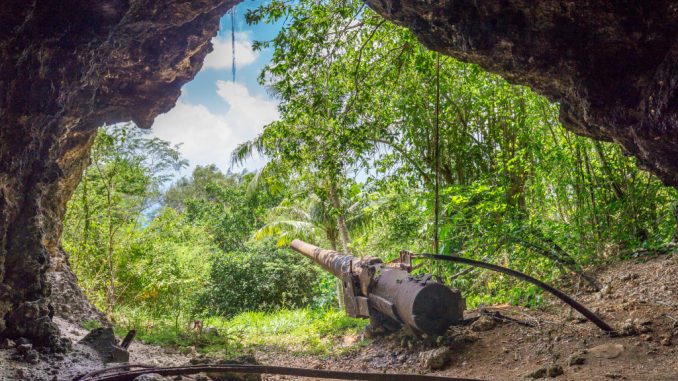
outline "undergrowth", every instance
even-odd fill
[[[331,309],[314,309],[306,308],[289,310],[285,309],[269,312],[244,312],[230,318],[218,317],[210,317],[202,319],[202,330],[192,328],[188,319],[155,318],[146,311],[138,309],[120,308],[114,316],[116,335],[122,337],[131,329],[137,330],[137,339],[145,343],[184,350],[192,346],[200,353],[220,353],[226,355],[237,355],[261,349],[284,351],[294,354],[312,354],[316,355],[339,354],[353,350],[366,343],[355,340],[344,341],[344,336],[357,337],[367,324],[366,320],[347,317],[343,311]],[[91,329],[96,326],[91,323],[82,323],[85,328]]]

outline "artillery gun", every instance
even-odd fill
[[[414,276],[409,273],[404,263],[388,264],[382,262],[379,258],[371,257],[358,258],[331,250],[326,250],[299,240],[294,240],[291,244],[291,248],[311,259],[341,280],[343,291],[343,301],[347,315],[353,317],[370,318],[372,327],[382,326],[389,323],[396,323],[407,326],[419,334],[442,334],[452,325],[462,322],[465,308],[465,300],[458,290],[452,289],[433,279],[432,275]]]
[[[331,250],[326,250],[300,240],[294,240],[291,244],[291,248],[309,258],[341,280],[344,306],[348,316],[355,317],[369,318],[372,328],[387,326],[391,323],[407,326],[417,334],[441,335],[451,326],[464,323],[465,300],[459,290],[450,288],[435,279],[429,274],[415,276],[411,274],[413,258],[424,258],[449,261],[487,269],[505,274],[533,284],[550,293],[580,313],[610,336],[617,336],[617,332],[597,315],[561,291],[524,273],[489,263],[456,256],[429,254],[416,254],[406,251],[401,251],[399,260],[392,263],[384,263],[377,257],[365,257],[361,259]]]

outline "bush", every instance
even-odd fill
[[[244,250],[217,255],[212,258],[211,271],[208,285],[200,297],[200,306],[204,313],[230,316],[246,311],[274,310],[281,308],[297,308],[312,304],[315,292],[320,280],[319,270],[308,261],[288,249],[276,247],[274,239],[248,244]]]

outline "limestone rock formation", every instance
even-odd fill
[[[75,324],[81,324],[85,322],[96,322],[104,326],[109,326],[110,323],[102,312],[97,309],[88,299],[79,286],[77,278],[70,265],[68,259],[68,255],[63,250],[59,249],[56,253],[51,253],[50,258],[50,266],[46,273],[47,281],[51,288],[51,293],[48,299],[54,310],[54,316],[58,317]]]
[[[411,29],[427,47],[467,62],[473,62],[492,72],[498,73],[513,83],[527,85],[561,105],[561,120],[566,128],[580,134],[621,144],[627,152],[637,157],[640,164],[657,174],[666,184],[678,186],[678,2],[672,0],[586,1],[542,0],[366,0],[367,4],[386,18]]]
[[[47,300],[51,290],[44,275],[50,263],[50,256],[59,252],[58,245],[65,205],[80,179],[97,126],[133,120],[139,127],[149,128],[156,116],[171,109],[180,94],[180,87],[195,76],[211,46],[210,40],[217,33],[220,17],[239,0],[195,0],[191,1],[109,0],[22,1],[12,0],[0,2],[0,157],[0,337],[27,337],[37,346],[63,347],[56,326],[50,321],[54,311]]]

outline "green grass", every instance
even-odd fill
[[[264,349],[270,351],[283,351],[294,354],[307,354],[324,355],[342,353],[353,350],[365,344],[356,339],[367,324],[367,320],[346,317],[343,311],[310,309],[281,310],[273,312],[245,312],[231,318],[213,317],[203,319],[203,328],[213,326],[219,331],[218,335],[197,332],[189,329],[187,321],[178,321],[167,318],[151,318],[143,311],[128,309],[120,309],[115,317],[116,323],[115,328],[117,336],[124,336],[129,329],[137,329],[137,338],[146,343],[168,347],[180,348],[194,346],[202,353],[220,352],[226,355],[235,355]]]

